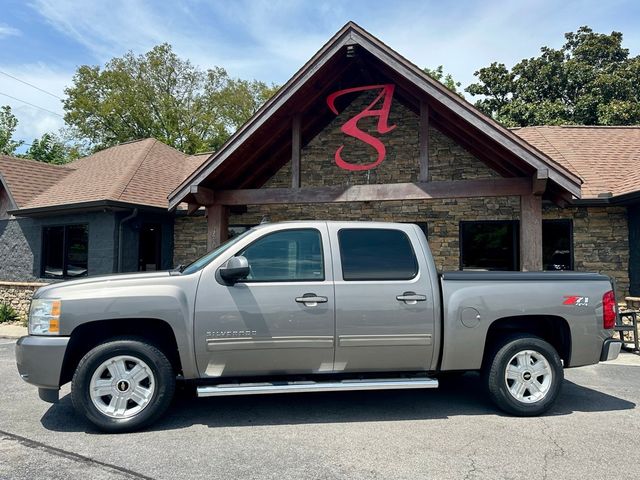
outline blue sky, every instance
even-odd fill
[[[10,104],[20,122],[18,137],[28,142],[47,131],[56,131],[63,126],[61,102],[65,86],[70,84],[75,69],[82,64],[101,65],[111,58],[130,50],[141,54],[160,42],[170,42],[179,54],[201,67],[222,66],[233,76],[283,83],[347,21],[353,20],[417,64],[433,68],[441,64],[466,86],[474,80],[473,72],[495,60],[511,65],[522,58],[536,55],[541,45],[561,46],[564,32],[575,31],[580,25],[589,25],[597,31],[608,33],[615,30],[623,32],[625,45],[634,56],[640,54],[640,2],[632,0],[535,1],[499,0],[445,2],[436,0],[352,0],[348,1],[294,0],[190,0],[183,1],[121,0],[0,0],[0,71],[19,78],[56,95],[46,94],[0,73],[0,105]],[[9,98],[6,94],[54,112],[50,113]]]

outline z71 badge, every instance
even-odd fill
[[[575,306],[584,307],[588,306],[589,301],[589,297],[577,296],[564,296],[563,299],[564,297],[563,305],[571,305]]]

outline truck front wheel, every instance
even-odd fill
[[[550,408],[558,396],[563,380],[563,368],[560,357],[554,348],[547,342],[537,337],[528,336],[510,337],[502,343],[494,353],[484,373],[489,394],[494,403],[501,409],[514,415],[523,416],[531,416],[540,415]]]
[[[154,346],[134,338],[119,338],[100,345],[91,350],[80,360],[72,381],[72,399],[75,409],[100,429],[109,432],[120,432],[136,430],[149,425],[162,415],[171,402],[175,388],[175,374],[171,365],[165,354]]]

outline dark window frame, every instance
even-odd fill
[[[519,220],[461,220],[458,225],[459,241],[459,270],[465,270],[464,262],[464,258],[463,225],[468,224],[477,224],[512,225],[512,235],[513,257],[512,259],[514,267],[514,271],[520,271],[520,257]]]
[[[253,245],[271,235],[285,232],[302,231],[313,231],[318,233],[320,244],[321,265],[322,269],[322,276],[312,279],[297,279],[293,280],[289,279],[285,280],[264,280],[244,279],[240,282],[244,284],[255,283],[303,283],[324,282],[326,278],[324,248],[322,233],[319,229],[310,227],[308,228],[297,228],[277,230],[268,233],[256,239],[244,247],[233,256],[242,256],[245,251]]]
[[[338,243],[338,249],[340,253],[340,264],[342,280],[346,282],[356,282],[360,281],[375,282],[385,282],[394,281],[405,282],[410,281],[416,278],[420,271],[419,261],[409,235],[403,230],[395,228],[374,228],[364,227],[360,228],[348,227],[339,229],[337,233]],[[411,250],[415,266],[415,270],[412,277],[405,278],[386,278],[382,279],[378,278],[363,278],[351,279],[345,278],[344,270],[343,253],[340,237],[341,232],[346,230],[350,230],[361,231],[365,230],[370,231],[392,231],[401,233],[405,238]]]
[[[568,223],[569,227],[569,239],[570,261],[570,267],[567,271],[575,271],[575,263],[574,232],[574,223],[572,218],[567,219],[542,219],[542,224],[544,229],[544,224],[554,223],[558,224],[563,223]],[[544,250],[543,253],[543,269],[545,264],[544,259]],[[543,246],[544,244],[544,237],[543,239]]]
[[[43,225],[41,227],[41,239],[40,272],[40,278],[59,279],[68,279],[83,278],[89,276],[89,251],[90,225],[86,222],[79,222],[75,223],[59,223]],[[87,270],[85,274],[80,276],[70,276],[67,274],[69,249],[67,230],[70,227],[78,227],[78,226],[86,228],[87,240]],[[63,266],[62,270],[63,274],[59,277],[50,275],[46,275],[46,253],[47,249],[46,234],[47,229],[51,229],[52,228],[63,228]]]

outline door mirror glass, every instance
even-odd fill
[[[232,285],[245,278],[250,274],[250,267],[247,259],[243,256],[234,256],[228,260],[224,266],[220,270],[220,275],[224,280]]]

